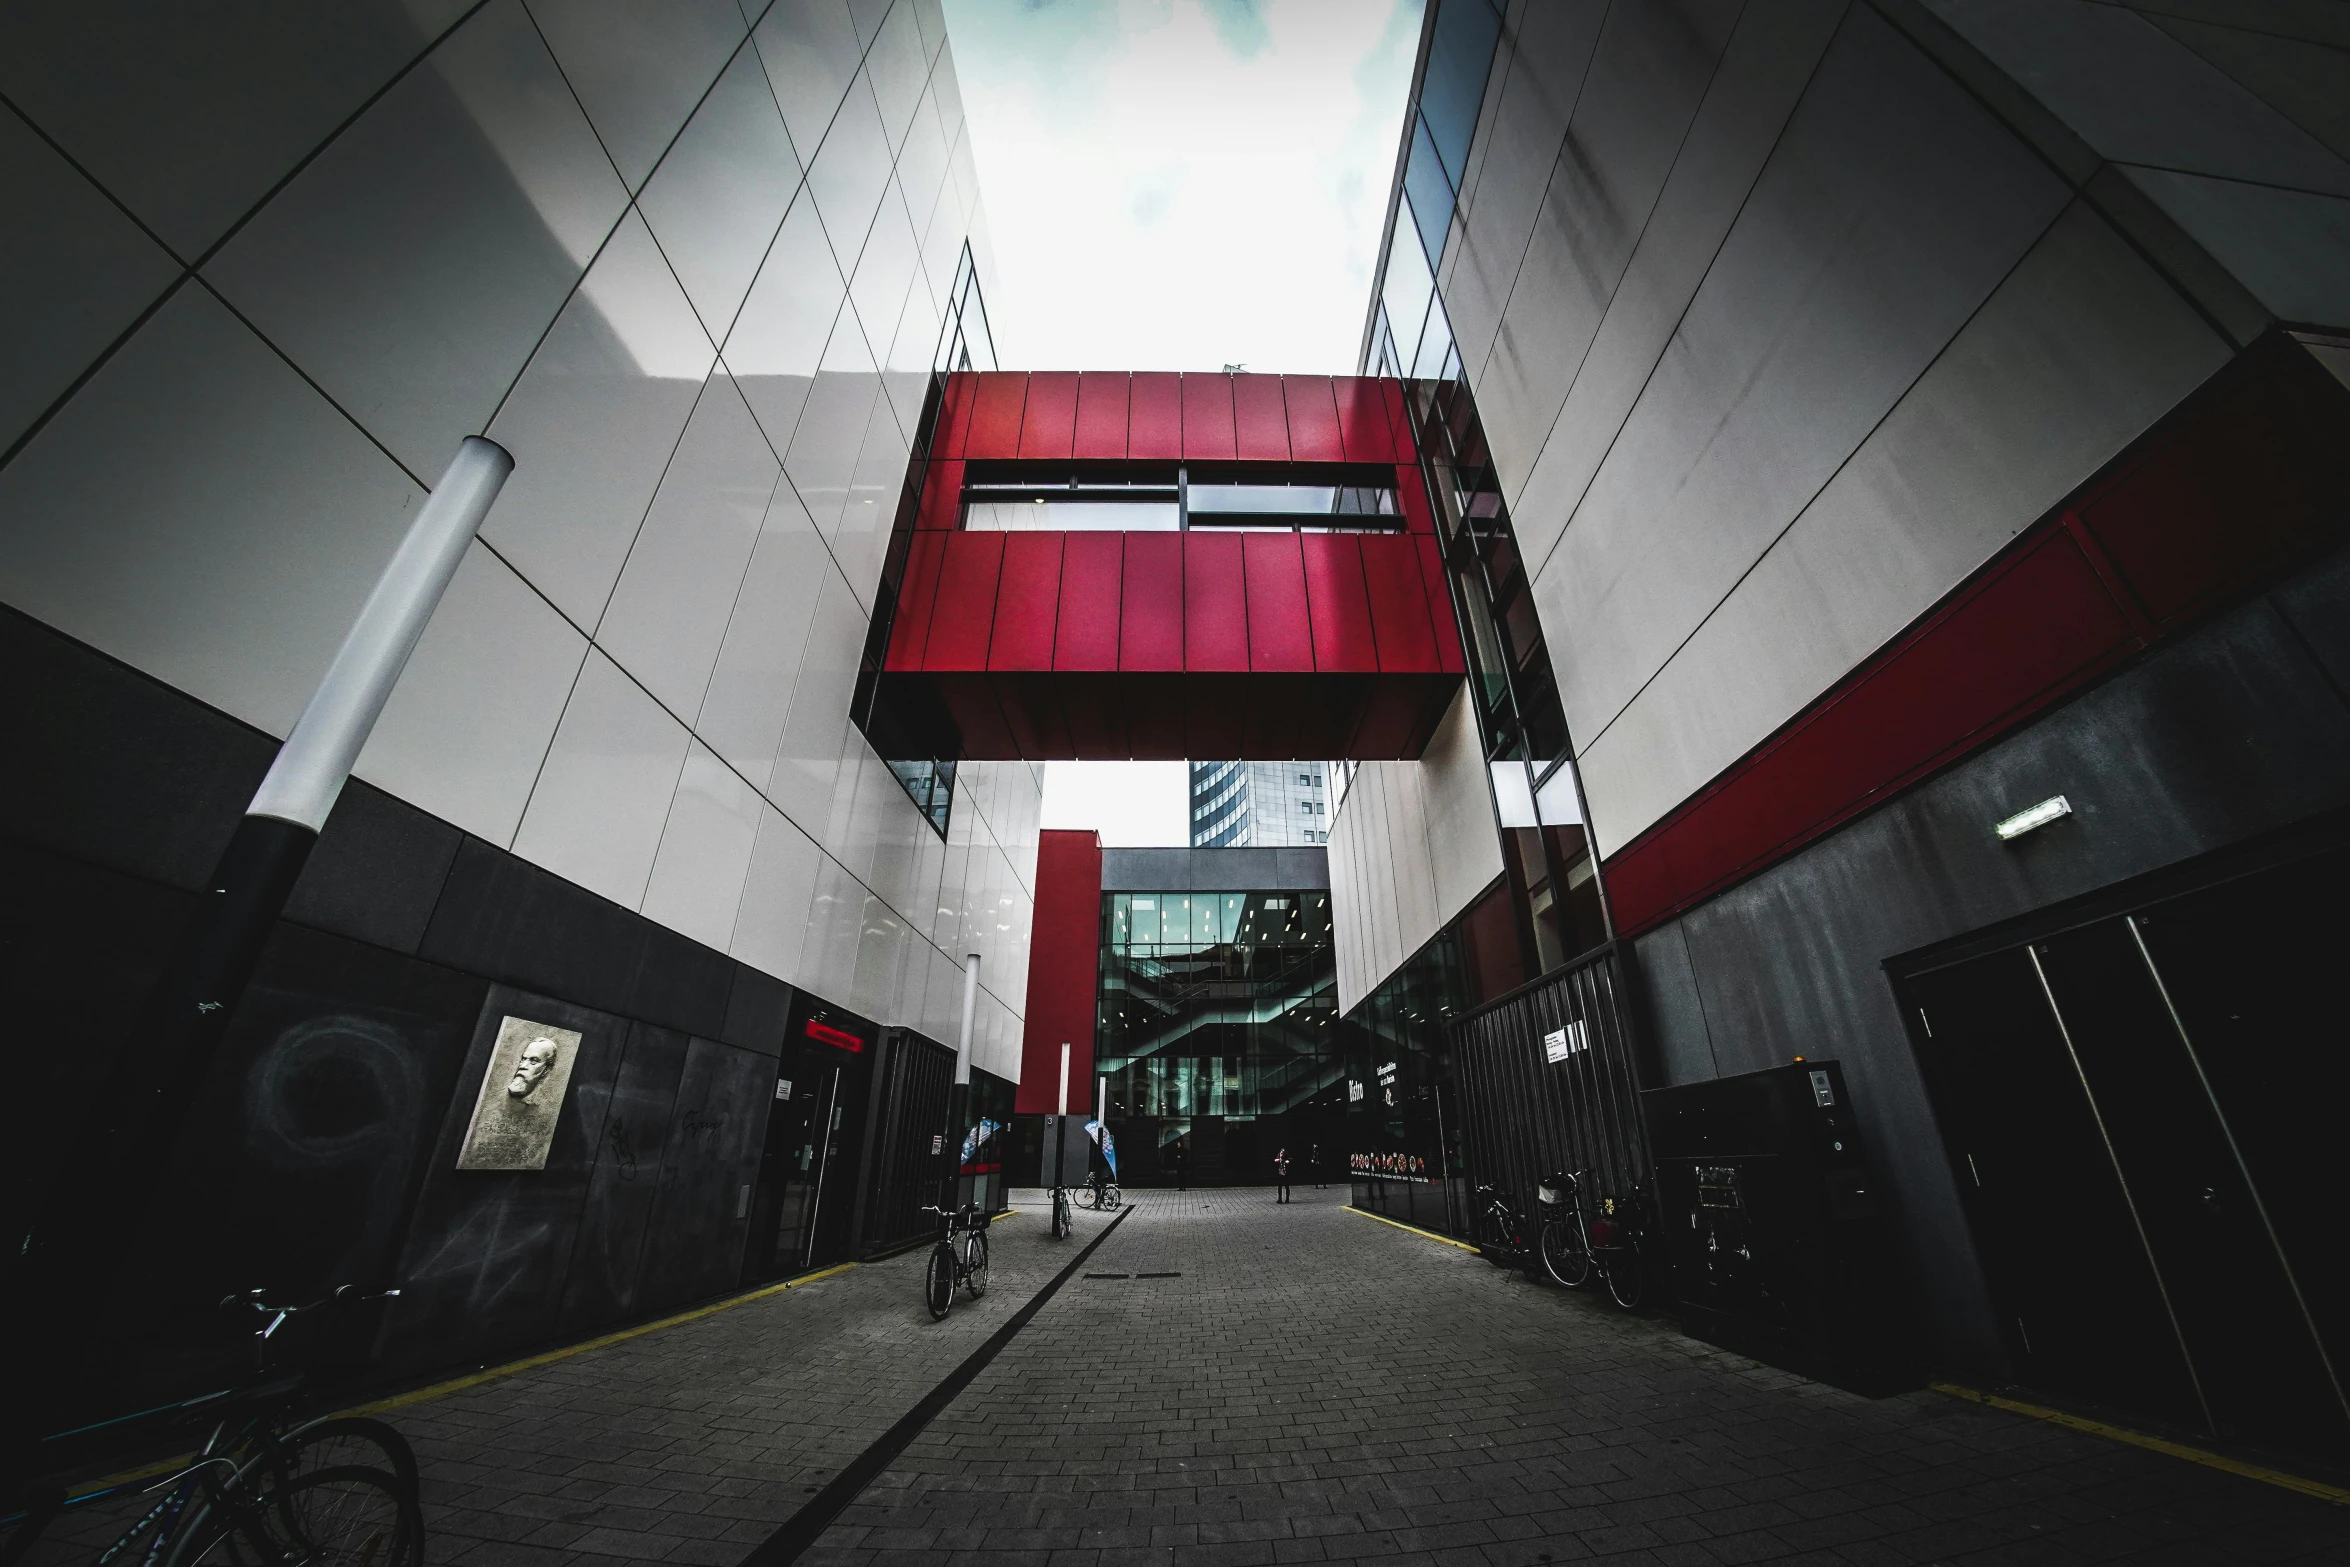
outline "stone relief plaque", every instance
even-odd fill
[[[507,1015],[502,1021],[457,1163],[459,1169],[500,1170],[539,1170],[545,1167],[582,1037],[578,1032]]]

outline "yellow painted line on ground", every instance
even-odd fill
[[[677,1314],[373,1402],[335,1412],[340,1416],[374,1415],[428,1401],[692,1321],[842,1274],[860,1265],[849,1262],[753,1290]],[[74,1498],[174,1472],[194,1461],[193,1453],[111,1475],[73,1490]]]
[[[1947,1396],[2008,1411],[2202,1465],[2337,1504],[2350,1504],[2350,1489],[2325,1483],[2051,1408],[2015,1400],[1952,1383],[1932,1382],[1930,1388]]]
[[[1349,1205],[1343,1210],[1405,1231],[1409,1233],[1474,1252],[1480,1250],[1477,1246],[1443,1234],[1400,1222]]]

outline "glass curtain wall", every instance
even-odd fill
[[[1269,1181],[1275,1152],[1288,1147],[1295,1177],[1305,1177],[1318,1146],[1325,1176],[1334,1178],[1341,1149],[1344,1073],[1335,1032],[1335,966],[1328,891],[1119,892],[1104,894],[1096,1047],[1123,1176],[1140,1185]]]
[[[947,835],[956,771],[956,757],[915,754],[925,747],[877,722],[874,701],[908,555],[929,442],[941,407],[947,373],[996,369],[995,351],[972,254],[966,242],[959,259],[934,360],[924,410],[918,426],[853,697],[851,716],[927,821],[943,840]]]

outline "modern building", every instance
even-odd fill
[[[2350,1315],[2321,1200],[2344,1056],[2321,1043],[2350,788],[2349,504],[2350,148],[2336,112],[2350,30],[2330,11],[1954,0],[1664,8],[1439,0],[1430,9],[1361,366],[1405,379],[1473,666],[1467,694],[1419,762],[1363,761],[1330,834],[1339,1003],[1359,1063],[1397,1062],[1401,1106],[1366,1117],[1363,1138],[1455,1185],[1362,1193],[1466,1227],[1471,1178],[1527,1194],[1551,1168],[1579,1164],[1698,1235],[1763,1188],[1764,1126],[1665,1150],[1660,1109],[1767,1093],[1798,1058],[1870,1164],[1865,1191],[1819,1192],[1825,1234],[1869,1232],[1919,1361],[2234,1438],[2343,1447]],[[1686,1294],[1722,1282],[1703,1257],[1682,1269]]]
[[[42,1235],[94,1170],[92,1126],[159,1081],[147,1016],[259,780],[461,440],[488,436],[515,464],[371,735],[176,1127],[158,1194],[94,1230],[121,1379],[86,1402],[211,1384],[202,1310],[265,1264],[285,1288],[397,1281],[363,1361],[378,1378],[485,1359],[904,1241],[948,1173],[998,1191],[1055,1115],[1106,1117],[1138,1176],[1261,1177],[1274,1147],[1342,1143],[1361,1204],[1454,1233],[1571,1169],[1608,1222],[1642,1228],[1692,1323],[1814,1365],[1861,1300],[1887,1355],[2233,1437],[2336,1452],[2350,1441],[2350,1287],[2332,1256],[2334,1107],[2350,1092],[2330,985],[2350,816],[2350,148],[2338,112],[2349,31],[2330,12],[2013,0],[1820,0],[1669,7],[1431,0],[1355,376],[1000,369],[984,311],[991,262],[944,23],[930,0],[622,8],[499,0],[315,18],[18,6],[0,24],[0,167],[22,227],[0,313],[0,635],[6,638],[12,992],[5,1193],[14,1234]],[[1195,850],[1130,854],[1036,825],[1046,760],[1199,757]]]
[[[390,699],[277,929],[152,1214],[114,1218],[133,1289],[102,1293],[129,1384],[184,1383],[205,1365],[184,1310],[229,1288],[404,1280],[382,1332],[390,1368],[470,1363],[849,1255],[920,1224],[900,1145],[931,1152],[963,1023],[969,954],[974,1117],[1007,1121],[1024,1005],[1040,779],[1030,764],[884,757],[850,718],[883,558],[939,369],[994,363],[978,293],[992,263],[946,28],[936,3],[628,6],[494,0],[485,5],[163,8],[17,6],[0,19],[0,174],[14,219],[0,329],[0,631],[7,658],[9,985],[22,998],[5,1082],[4,1197],[13,1223],[75,1172],[74,1137],[272,755],[462,437],[486,433],[516,465]],[[509,1016],[575,1044],[563,1114],[540,1171],[459,1170],[459,1149]]]
[[[1189,767],[1191,848],[1275,847],[1324,843],[1328,835],[1330,766],[1321,762],[1192,762]]]

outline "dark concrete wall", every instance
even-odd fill
[[[1659,1067],[1667,1083],[1689,1082],[1781,1064],[1794,1055],[1839,1058],[1879,1169],[1898,1206],[1911,1278],[1932,1353],[1945,1364],[1997,1374],[2005,1362],[1959,1200],[1885,965],[1887,959],[2350,807],[2350,553],[2342,553],[2160,648],[2059,709],[1910,790],[1820,842],[1636,942]],[[2075,816],[2008,844],[1991,827],[2018,809],[2061,792]]]

